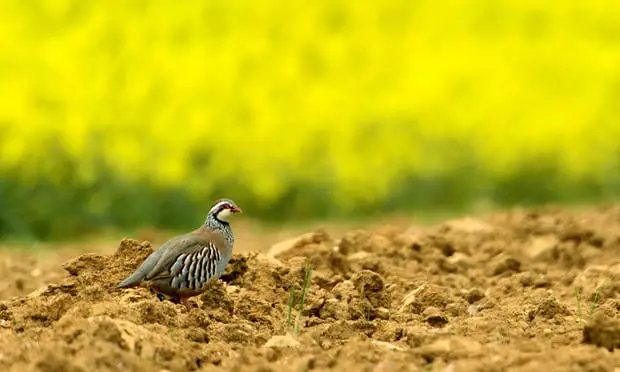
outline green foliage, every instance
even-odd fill
[[[267,220],[356,216],[414,209],[465,208],[482,199],[502,204],[556,202],[617,197],[620,193],[620,124],[620,50],[617,46],[620,20],[620,2],[450,1],[439,2],[392,0],[381,2],[321,1],[301,4],[296,2],[161,1],[142,2],[73,0],[24,1],[6,0],[0,20],[0,237],[66,238],[106,227],[129,228],[147,225],[186,229],[202,219],[213,198],[233,197],[250,216]]]

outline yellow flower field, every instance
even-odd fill
[[[126,221],[111,212],[109,189],[97,186],[113,177],[118,188],[128,189],[147,184],[155,190],[182,189],[184,200],[202,203],[191,217],[201,214],[212,198],[224,194],[242,200],[267,217],[295,190],[305,190],[298,215],[312,216],[313,197],[328,199],[327,214],[387,203],[398,191],[417,187],[413,180],[458,180],[461,174],[470,176],[469,186],[478,191],[505,185],[518,189],[519,175],[533,165],[555,169],[557,185],[573,185],[579,196],[595,196],[618,185],[620,121],[620,1],[547,1],[521,0],[489,1],[291,1],[121,1],[53,0],[28,2],[5,0],[0,15],[0,179],[5,185],[0,201],[6,205],[0,215],[0,232],[31,231],[52,215],[54,199],[64,190],[89,185],[57,203],[77,203],[79,209],[62,210],[68,222],[84,213],[99,216],[85,225],[189,222],[182,216],[172,222],[144,214]],[[37,183],[54,190],[45,196],[48,209],[31,206]],[[157,196],[135,194],[147,198],[134,205],[129,197],[115,202],[137,210]],[[17,205],[28,210],[21,214],[21,228],[13,227]],[[597,185],[591,195],[580,183]],[[462,198],[479,196],[476,191]]]

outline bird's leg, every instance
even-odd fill
[[[190,305],[188,298],[182,297],[178,297],[179,303],[183,304],[186,308],[188,312],[189,312],[191,308]]]

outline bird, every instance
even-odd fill
[[[150,282],[152,290],[156,292],[161,301],[163,296],[170,297],[185,306],[189,312],[190,307],[188,299],[203,293],[211,282],[220,278],[231,258],[234,244],[234,236],[229,220],[232,215],[243,212],[231,199],[219,199],[213,204],[201,226],[192,231],[172,238],[163,243],[157,250],[150,254],[138,268],[128,277],[119,284],[116,288],[129,288],[138,286],[143,282]]]

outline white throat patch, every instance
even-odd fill
[[[226,222],[231,214],[231,213],[230,209],[226,208],[226,209],[221,210],[217,215],[216,217],[221,220]]]

